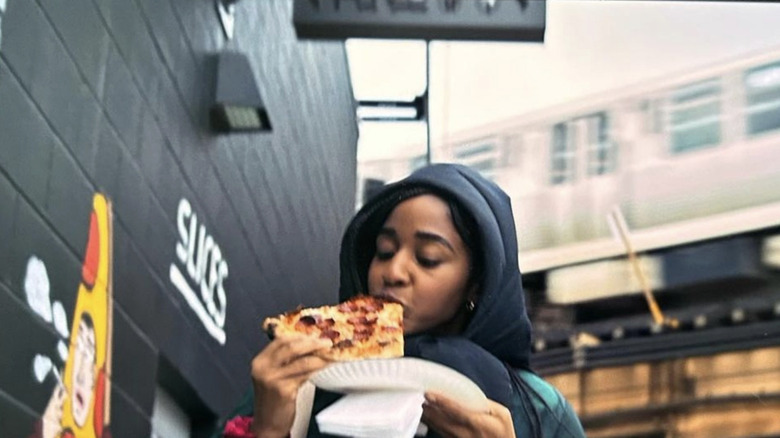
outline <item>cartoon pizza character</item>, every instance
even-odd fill
[[[112,337],[112,227],[111,204],[103,194],[96,194],[93,199],[93,209],[90,216],[89,234],[71,329],[67,357],[64,368],[44,414],[38,436],[45,438],[75,437],[80,438],[102,438],[110,436],[108,432],[110,421],[110,388]]]

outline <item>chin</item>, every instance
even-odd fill
[[[404,335],[406,336],[419,334],[423,332],[424,332],[424,330],[420,330],[412,325],[413,326],[410,326],[405,323],[404,324]]]

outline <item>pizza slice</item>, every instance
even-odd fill
[[[403,307],[399,304],[385,299],[363,295],[359,295],[337,305],[312,308],[303,308],[273,317],[266,318],[262,325],[264,331],[271,337],[286,334],[297,334],[330,339],[333,343],[333,348],[325,355],[335,360],[354,360],[372,358],[384,358],[401,357],[404,353],[403,328]]]

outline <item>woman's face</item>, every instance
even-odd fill
[[[452,221],[448,205],[441,199],[432,195],[420,195],[401,202],[391,213],[378,234],[376,241],[376,252],[371,262],[368,273],[368,286],[370,295],[387,297],[401,303],[404,308],[404,333],[409,334],[424,332],[432,329],[442,333],[455,333],[461,330],[465,320],[465,303],[467,298],[473,299],[469,290],[469,254]]]

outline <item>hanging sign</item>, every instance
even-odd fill
[[[487,40],[543,42],[546,22],[546,0],[294,0],[293,20],[297,35],[301,39],[384,38],[438,40]]]

